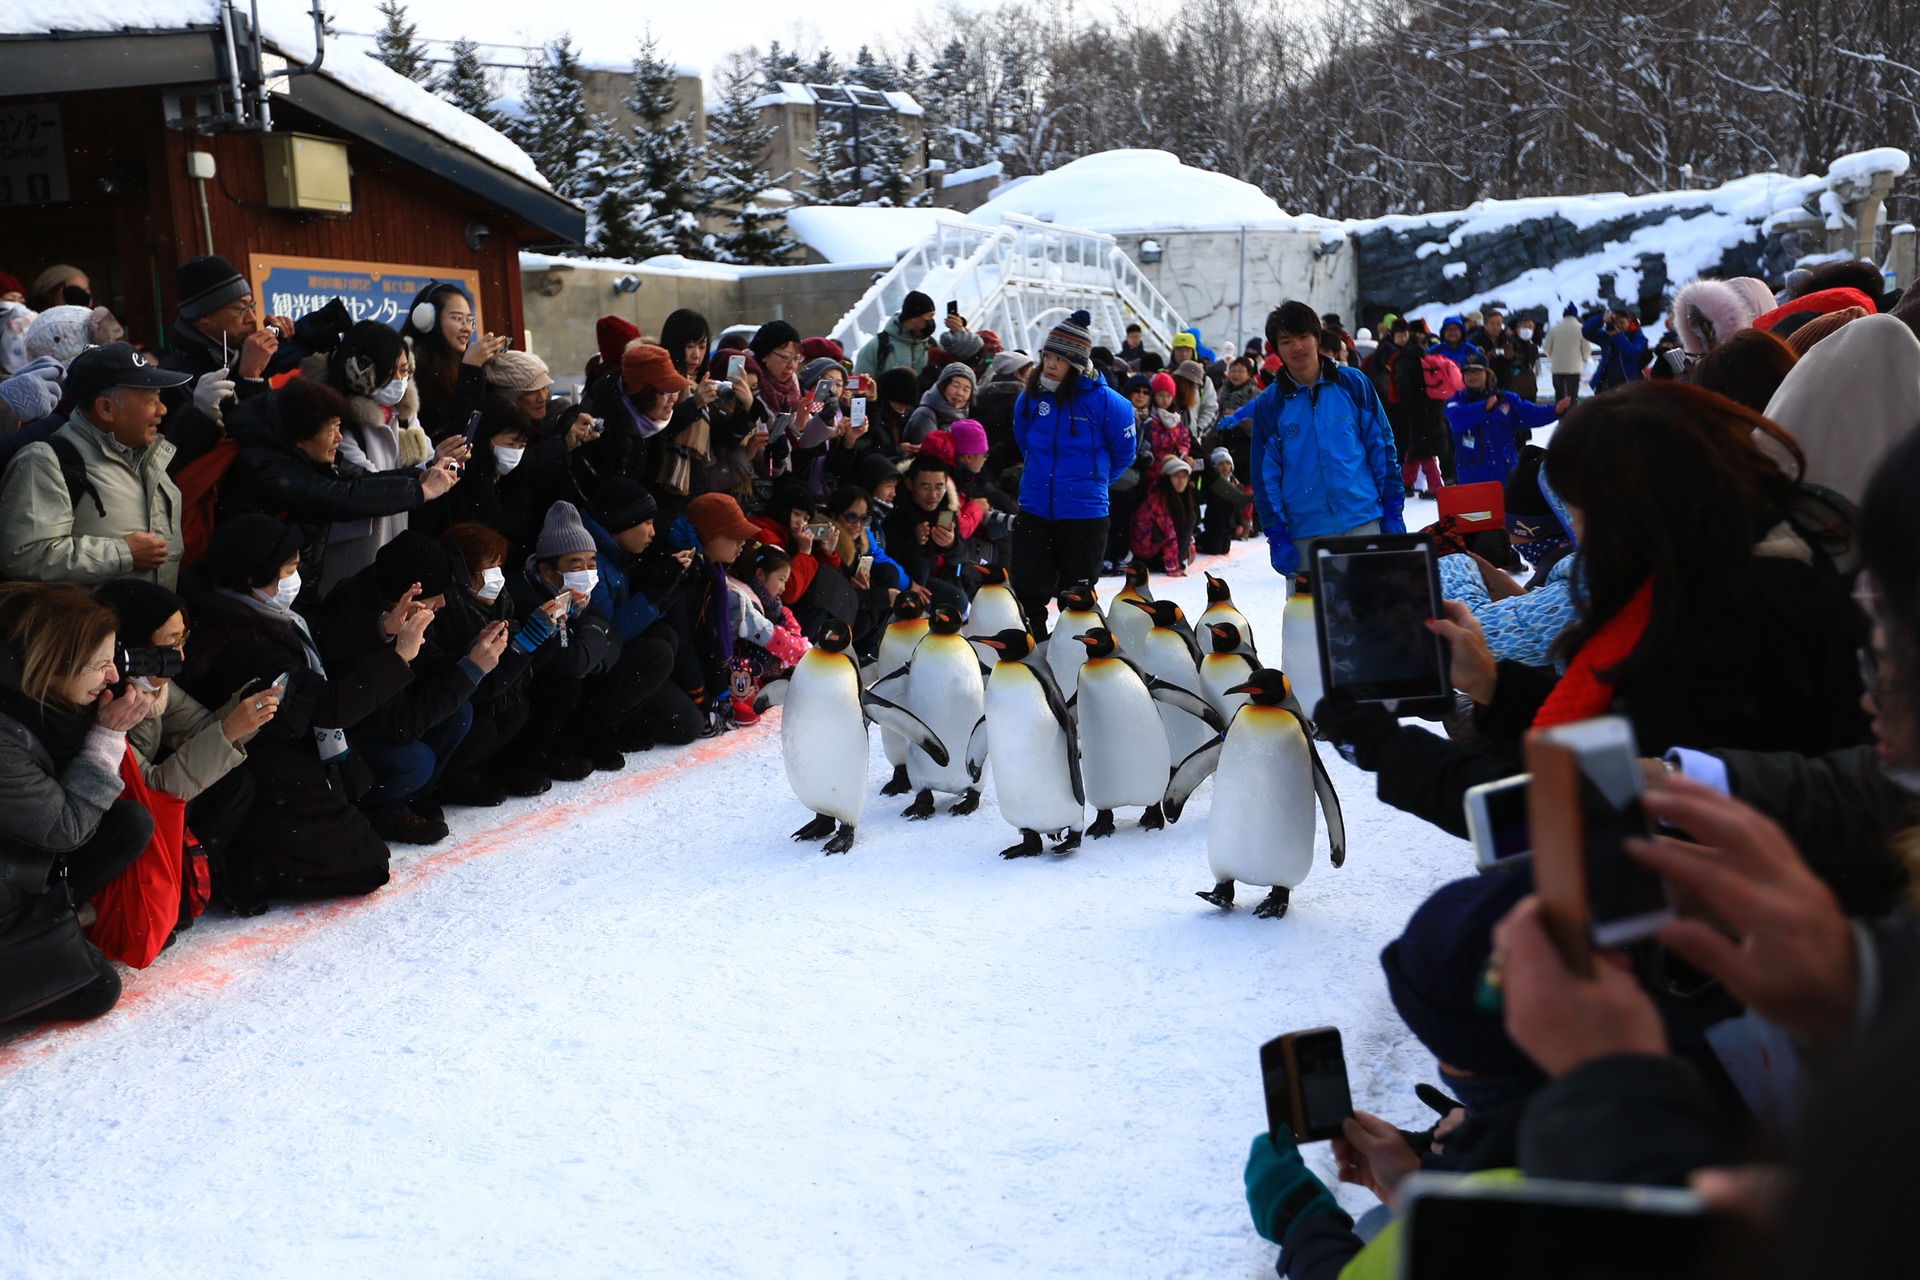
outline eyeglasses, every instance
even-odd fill
[[[837,519],[843,523],[856,526],[865,524],[868,520],[869,516],[868,512],[863,511],[857,512],[849,510],[840,514]]]
[[[1862,647],[1856,650],[1856,661],[1863,688],[1867,693],[1877,695],[1880,689],[1880,670],[1878,657],[1870,647]]]

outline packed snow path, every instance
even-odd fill
[[[1201,903],[1210,781],[1175,828],[1147,834],[1122,810],[1118,834],[1064,858],[999,859],[1016,837],[987,798],[976,815],[911,824],[896,816],[906,799],[872,798],[851,855],[827,857],[786,837],[808,818],[784,784],[775,716],[763,727],[686,750],[632,757],[627,772],[496,811],[456,810],[449,845],[399,855],[395,884],[363,902],[285,909],[248,921],[208,917],[145,973],[129,974],[123,1007],[96,1023],[0,1039],[0,1275],[119,1274],[142,1258],[156,1274],[311,1276],[1270,1276],[1274,1250],[1250,1228],[1240,1179],[1249,1138],[1265,1125],[1256,1047],[1277,1032],[1334,1023],[1344,1030],[1357,1104],[1413,1128],[1430,1122],[1411,1087],[1435,1071],[1387,1003],[1376,955],[1433,886],[1473,871],[1466,846],[1378,804],[1369,779],[1326,752],[1351,833],[1345,869],[1319,862],[1281,922],[1254,919],[1255,889],[1230,916]],[[1222,566],[1264,646],[1279,640],[1280,591],[1260,545],[1244,545]],[[1197,575],[1153,584],[1198,616],[1205,584]],[[888,776],[874,733],[872,788]],[[1324,1144],[1308,1160],[1332,1181]],[[1356,1214],[1372,1196],[1341,1189]]]

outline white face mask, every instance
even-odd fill
[[[297,568],[294,573],[279,581],[275,595],[262,598],[266,604],[283,613],[290,613],[300,592],[302,583]]]
[[[599,580],[597,569],[589,569],[564,573],[562,577],[564,586],[570,590],[585,595],[590,595],[597,585]]]
[[[496,445],[492,447],[496,463],[496,471],[499,476],[506,476],[519,465],[525,451],[524,447],[509,447]]]
[[[158,693],[158,688],[148,677],[139,676],[130,678],[129,683],[144,693],[151,695]]]
[[[404,398],[409,384],[409,378],[399,377],[378,388],[372,396],[375,402],[385,407],[395,406]]]
[[[1533,327],[1529,325],[1519,327],[1518,332],[1519,336],[1524,340],[1530,340],[1534,332]]]
[[[504,570],[497,565],[481,570],[482,585],[475,593],[478,598],[487,602],[492,602],[498,597],[505,584]]]
[[[1049,392],[1057,391],[1063,379],[1054,378],[1050,378],[1043,375],[1040,380],[1042,388]]]

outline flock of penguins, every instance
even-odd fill
[[[1231,910],[1236,882],[1271,888],[1255,914],[1279,918],[1313,863],[1315,797],[1326,819],[1333,866],[1344,861],[1345,835],[1339,801],[1312,739],[1307,716],[1288,676],[1257,658],[1252,626],[1234,605],[1227,582],[1207,574],[1208,607],[1198,620],[1212,650],[1204,655],[1178,604],[1152,598],[1145,569],[1135,565],[1106,613],[1090,583],[1067,588],[1051,638],[1037,644],[1003,570],[989,570],[966,616],[944,604],[927,613],[918,597],[902,593],[873,662],[861,669],[849,653],[850,630],[834,622],[791,671],[767,683],[755,709],[780,706],[786,776],[798,800],[817,815],[793,839],[825,840],[828,854],[850,850],[868,791],[868,721],[879,725],[893,775],[881,795],[917,794],[903,817],[932,818],[936,792],[960,797],[946,811],[963,815],[979,807],[981,774],[991,765],[1000,815],[1022,836],[1002,857],[1019,857],[1068,851],[1115,830],[1114,809],[1142,805],[1141,828],[1158,829],[1179,819],[1187,799],[1206,777],[1218,774],[1207,825],[1209,864],[1217,884],[1198,896]],[[1319,667],[1310,595],[1296,592],[1282,617],[1282,649],[1309,654],[1300,690],[1311,707],[1319,698]]]

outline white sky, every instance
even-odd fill
[[[933,14],[941,0],[859,0],[855,3],[803,5],[773,0],[730,0],[723,4],[632,5],[596,0],[542,0],[537,5],[505,0],[408,0],[408,15],[421,37],[445,41],[462,36],[477,40],[536,45],[567,31],[592,65],[623,65],[632,58],[649,23],[664,55],[709,77],[727,52],[750,44],[764,48],[772,38],[809,54],[825,43],[847,62],[864,42],[877,48],[905,45],[905,37],[923,15]],[[373,32],[382,25],[374,0],[334,0],[327,8],[342,32]],[[491,61],[512,62],[526,56],[516,49],[482,50]]]

